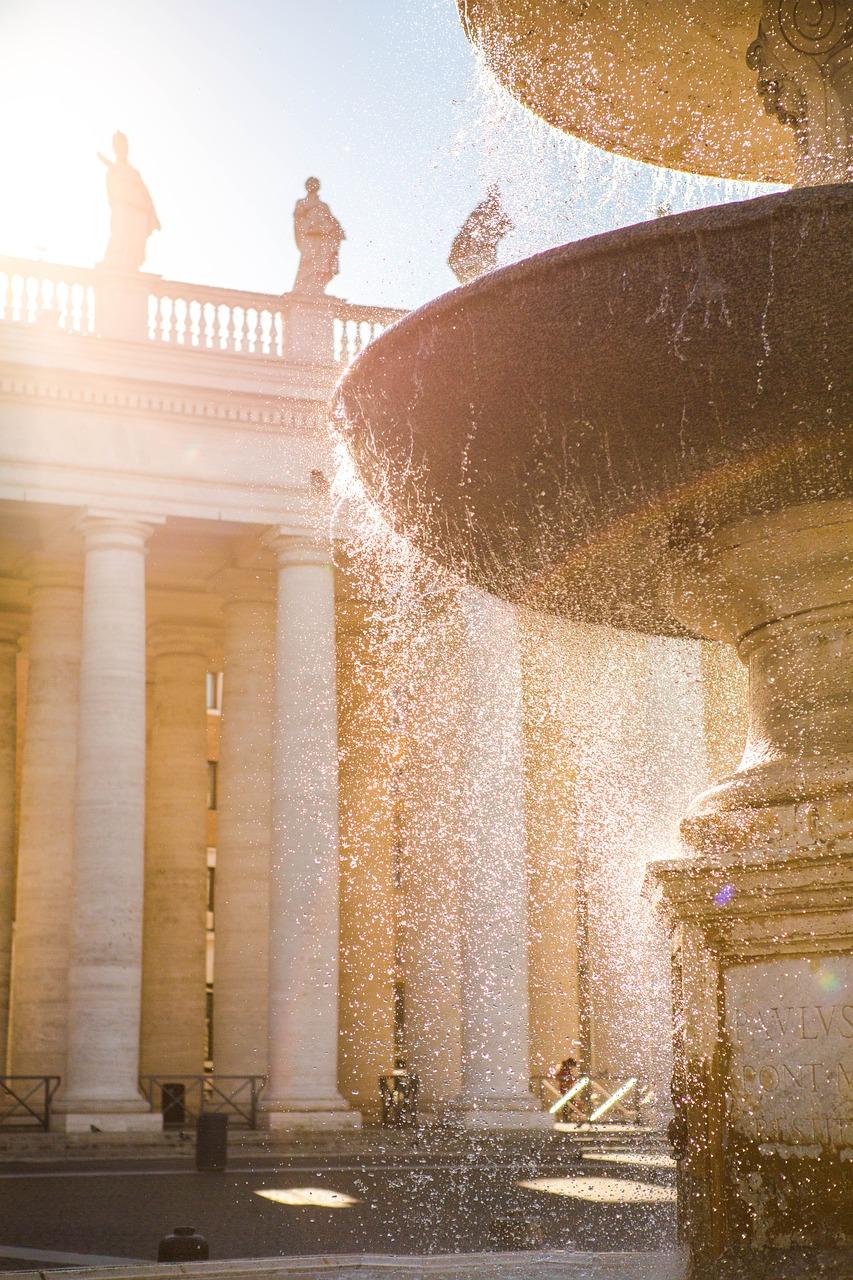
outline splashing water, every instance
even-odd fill
[[[641,891],[648,860],[678,853],[677,823],[691,797],[707,784],[699,642],[652,638],[518,610],[523,699],[517,710],[523,755],[528,932],[530,1071],[535,1076],[569,1053],[582,1054],[600,1078],[640,1077],[653,1091],[658,1118],[667,1113],[671,1061],[671,1024],[667,948],[663,929]],[[387,729],[372,740],[391,783],[386,816],[395,833],[394,870],[400,892],[390,904],[394,914],[389,950],[398,986],[405,988],[405,1025],[397,1028],[398,1049],[417,1064],[428,1109],[463,1089],[460,1013],[466,929],[459,904],[471,866],[465,862],[465,725],[477,720],[471,689],[462,676],[465,585],[420,556],[385,524],[375,503],[366,498],[348,455],[342,449],[333,490],[337,534],[347,528],[347,571],[370,616],[373,653],[365,659],[361,679],[373,682]],[[512,884],[518,855],[510,811],[496,795],[490,801],[491,869],[498,883]],[[519,662],[498,632],[485,659],[505,685],[509,707]]]
[[[785,188],[761,183],[708,178],[646,164],[598,148],[578,138],[557,131],[512,98],[496,78],[479,51],[470,117],[460,129],[456,145],[458,154],[467,156],[482,178],[483,187],[497,180],[505,206],[516,227],[502,246],[501,263],[515,261],[554,246],[643,221],[662,213],[677,213],[706,206],[749,199]]]

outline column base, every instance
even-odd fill
[[[269,1132],[292,1132],[348,1130],[360,1129],[362,1125],[361,1113],[348,1108],[342,1099],[329,1099],[326,1103],[321,1098],[302,1105],[271,1100],[261,1103],[258,1119],[259,1128]]]
[[[70,1111],[52,1111],[50,1125],[51,1131],[70,1133],[81,1133],[88,1134],[93,1132],[114,1133],[146,1132],[150,1133],[163,1132],[163,1118],[161,1113],[149,1111],[107,1112],[93,1110],[89,1111],[75,1109]]]
[[[516,1099],[507,1100],[493,1099],[477,1104],[456,1104],[453,1110],[453,1121],[465,1131],[503,1130],[549,1130],[554,1128],[554,1118],[546,1111],[542,1111],[534,1103]]]

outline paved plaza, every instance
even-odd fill
[[[121,1270],[156,1259],[158,1239],[177,1225],[192,1225],[208,1237],[212,1260],[234,1278],[237,1258],[255,1274],[263,1259],[273,1259],[283,1275],[382,1275],[383,1280],[412,1275],[465,1275],[654,1278],[669,1274],[657,1252],[675,1248],[674,1176],[669,1156],[656,1149],[617,1150],[591,1146],[576,1154],[536,1156],[472,1143],[463,1151],[422,1150],[338,1155],[320,1153],[277,1157],[234,1154],[225,1173],[197,1173],[190,1157],[7,1160],[0,1168],[0,1265],[4,1271],[66,1267],[103,1267]],[[443,1255],[474,1255],[489,1251],[489,1269],[484,1272],[477,1261],[441,1260]]]

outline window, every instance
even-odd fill
[[[206,705],[208,712],[215,714],[221,713],[222,707],[223,677],[223,672],[209,671],[206,675]]]

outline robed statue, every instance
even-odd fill
[[[492,183],[485,197],[468,216],[454,239],[448,260],[449,265],[460,283],[466,284],[497,266],[497,249],[500,242],[514,225],[504,210],[498,187]]]
[[[341,242],[345,239],[345,232],[326,203],[319,198],[320,181],[311,176],[305,183],[306,196],[297,201],[294,211],[294,231],[296,243],[301,255],[294,285],[295,292],[320,294],[339,272],[339,251]]]
[[[140,174],[128,161],[128,139],[123,132],[115,132],[112,140],[114,156],[111,160],[98,152],[98,158],[107,166],[107,190],[111,213],[111,234],[102,265],[116,270],[138,271],[143,265],[148,237],[152,232],[160,229],[160,224],[149,192]]]

